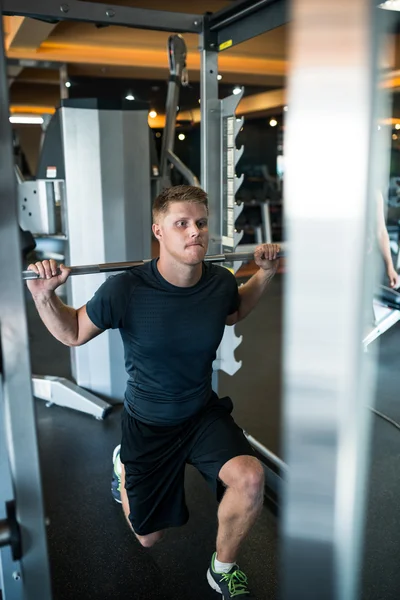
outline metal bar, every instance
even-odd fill
[[[376,370],[372,357],[362,351],[363,313],[372,302],[373,288],[365,272],[373,269],[373,257],[367,257],[367,232],[370,226],[369,219],[376,211],[376,173],[382,173],[382,159],[373,143],[376,126],[375,104],[377,48],[384,46],[384,40],[377,40],[378,15],[373,12],[373,2],[338,0],[293,0],[289,62],[290,66],[286,139],[285,214],[290,246],[297,249],[289,255],[284,304],[284,358],[283,457],[288,466],[284,495],[282,530],[282,600],[355,600],[359,595],[369,451],[370,414],[367,408],[375,392]],[[306,181],[304,171],[312,160],[314,176]],[[339,240],[341,256],[352,258],[338,261],[335,252]],[[327,126],[330,132],[328,148],[322,132]],[[303,261],[304,256],[313,256],[312,261]],[[327,190],[325,182],[329,179],[332,184]],[[332,180],[332,164],[337,176]]]
[[[248,15],[258,11],[262,8],[277,1],[278,0],[259,0],[255,2],[252,0],[246,0],[245,2],[239,3],[229,9],[230,14],[226,15],[226,11],[217,12],[210,16],[210,31],[218,31],[223,28],[236,22],[241,21]]]
[[[56,2],[52,0],[12,0],[2,0],[2,13],[8,15],[18,15],[36,18],[48,18],[56,20],[63,20],[82,21],[100,24],[118,25],[142,29],[158,30],[162,31],[187,32],[197,33],[201,31],[203,17],[200,15],[147,9],[105,4],[86,2],[79,0],[69,0],[65,2]]]
[[[235,12],[220,20],[216,18],[218,13],[210,17],[210,34],[217,34],[217,47],[219,51],[224,50],[276,28],[286,24],[289,20],[288,0],[261,0],[254,4],[247,6],[240,11],[240,5]]]
[[[7,58],[7,66],[19,66],[25,68],[37,68],[53,70],[59,70],[64,63],[61,60],[60,62],[54,61],[49,61],[41,58],[39,59],[19,59]]]
[[[101,273],[124,271],[136,267],[141,266],[146,263],[151,261],[151,259],[147,259],[140,261],[134,261],[98,264],[77,266],[72,266],[70,275],[87,275]],[[245,261],[251,260],[255,257],[253,253],[228,253],[230,254],[210,255],[205,256],[204,261],[207,262],[222,262]],[[21,272],[23,280],[34,280],[39,278],[37,274],[29,270]],[[277,258],[284,258],[284,252],[279,252]]]
[[[218,51],[205,48],[206,31],[200,38],[201,64],[201,94],[200,98],[201,118],[201,176],[202,186],[208,194],[210,201],[209,209],[212,216],[210,223],[210,241],[209,248],[212,253],[220,253],[222,249],[222,168],[220,151],[222,135],[221,124],[221,103],[218,98]]]
[[[287,471],[287,467],[286,463],[271,451],[262,444],[255,438],[243,430],[245,436],[254,449],[256,449],[262,456],[266,458],[274,465],[283,473]]]
[[[198,179],[195,175],[181,160],[172,150],[167,151],[167,156],[168,160],[186,180],[190,185],[198,187],[201,185]]]
[[[34,407],[32,395],[28,336],[23,285],[19,274],[22,268],[21,261],[17,215],[17,204],[16,181],[13,162],[11,127],[9,121],[8,90],[4,49],[3,23],[0,19],[0,116],[0,277],[4,284],[0,286],[0,345],[2,352],[3,376],[0,382],[2,388],[0,409],[2,413],[0,423],[4,422],[6,442],[17,512],[16,516],[21,528],[23,555],[21,560],[24,600],[48,600],[52,599],[47,549]],[[2,578],[9,580],[10,573],[3,573]],[[0,13],[4,4],[0,1]]]
[[[170,76],[168,86],[165,114],[165,124],[163,132],[161,153],[160,158],[160,170],[162,181],[162,185],[170,185],[170,179],[168,169],[168,153],[173,152],[174,148],[176,125],[176,118],[183,72],[186,67],[186,57],[187,51],[186,44],[182,36],[176,35],[171,35],[168,40],[168,55]]]

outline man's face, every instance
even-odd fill
[[[161,215],[156,224],[153,224],[153,233],[160,243],[160,252],[168,254],[180,263],[191,265],[199,264],[203,260],[208,248],[208,217],[206,207],[202,204],[198,204],[186,202],[171,202],[168,209],[167,213]]]

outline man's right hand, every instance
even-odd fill
[[[55,260],[51,259],[49,260],[39,261],[28,266],[28,270],[35,272],[39,275],[39,279],[27,280],[27,286],[33,296],[50,295],[53,291],[66,282],[70,273],[71,269],[62,264],[58,266]]]

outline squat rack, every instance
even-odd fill
[[[374,19],[375,3],[355,0],[350,4],[331,0],[319,4],[308,0],[292,0],[293,29],[291,51],[292,74],[289,81],[288,166],[285,198],[291,245],[297,249],[290,257],[286,299],[284,422],[285,457],[290,467],[284,498],[283,525],[283,597],[287,600],[312,599],[355,599],[357,592],[363,505],[362,487],[366,477],[368,431],[367,414],[362,407],[369,404],[374,385],[373,370],[366,374],[365,358],[358,354],[361,324],[357,316],[369,281],[362,268],[369,208],[367,191],[378,182],[379,154],[371,164],[372,137],[366,134],[360,150],[359,132],[372,131],[375,75],[374,60],[382,19]],[[8,284],[0,286],[0,335],[2,358],[2,374],[0,422],[0,553],[0,582],[5,600],[52,599],[30,373],[27,330],[18,239],[16,196],[12,151],[5,55],[0,61],[0,279]],[[288,3],[284,0],[242,0],[214,14],[199,15],[90,3],[77,0],[0,0],[0,12],[52,21],[73,20],[157,30],[199,34],[201,58],[201,153],[202,185],[209,193],[211,211],[218,217],[211,222],[210,253],[221,254],[224,247],[224,230],[228,196],[222,175],[226,166],[221,155],[225,132],[221,125],[225,107],[218,97],[218,53],[288,22]],[[338,238],[351,251],[357,270],[347,261],[339,267],[333,251]],[[338,24],[353,34],[350,55],[342,62],[344,50],[339,45]],[[331,148],[324,148],[319,139],[328,113],[332,132]],[[317,175],[307,182],[299,167],[307,160],[318,165]],[[339,176],[321,200],[321,183],[331,178],[330,165],[333,161]],[[332,322],[329,341],[320,339],[328,305]],[[332,305],[332,295],[351,283],[355,295],[343,294],[342,301]],[[351,152],[360,158],[353,167],[353,181],[341,175],[347,172]],[[343,116],[347,118],[346,148],[338,136]],[[16,518],[5,511],[5,502],[15,498]],[[339,102],[345,85],[350,92],[346,106]],[[15,532],[19,528],[22,551],[17,547]],[[314,326],[303,328],[311,313]],[[4,34],[0,25],[0,45],[4,49]],[[326,13],[335,16],[331,24],[326,21]],[[317,257],[306,266],[306,255]],[[313,117],[306,128],[305,114]],[[313,510],[313,499],[321,500]],[[346,520],[344,506],[352,518]],[[328,78],[329,66],[336,69]],[[331,35],[320,36],[323,29]],[[330,89],[330,97],[321,92]],[[324,150],[325,162],[319,160]]]

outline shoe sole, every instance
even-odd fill
[[[211,574],[210,569],[208,569],[207,574],[207,580],[211,588],[215,591],[222,595],[222,592],[220,588],[213,578]],[[224,600],[224,597],[221,599]]]
[[[117,455],[120,451],[121,445],[117,445],[119,446],[116,446],[113,452],[113,456],[112,460],[113,466]]]
[[[113,453],[112,461],[113,465],[113,468],[115,476],[117,476],[117,474],[115,472],[114,464],[121,447],[119,444],[114,450]],[[117,503],[122,504],[122,502],[120,499],[116,498],[112,489],[111,491],[113,498]]]

